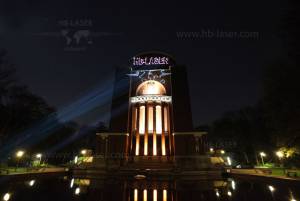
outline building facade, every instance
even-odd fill
[[[137,55],[132,58],[130,62],[129,68],[118,68],[116,71],[111,110],[110,133],[98,133],[98,153],[102,153],[108,156],[118,153],[118,156],[124,156],[123,161],[129,162],[154,161],[157,159],[163,159],[170,162],[174,161],[174,157],[178,156],[189,156],[197,154],[203,154],[206,150],[204,139],[205,132],[193,132],[192,117],[186,67],[177,65],[174,58],[167,54],[159,52],[146,52]]]

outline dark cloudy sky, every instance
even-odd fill
[[[129,58],[142,51],[157,50],[165,52],[174,56],[179,64],[187,65],[194,123],[198,125],[208,123],[221,116],[224,112],[255,104],[261,95],[261,71],[263,67],[273,62],[282,52],[281,43],[278,34],[283,13],[278,1],[265,0],[239,1],[202,1],[197,4],[173,4],[151,2],[146,5],[135,4],[131,5],[115,5],[89,4],[83,1],[79,4],[69,1],[49,1],[42,2],[35,0],[21,2],[8,1],[1,6],[0,27],[0,48],[7,49],[11,63],[15,64],[20,82],[29,86],[33,92],[45,98],[49,103],[60,110],[87,95],[93,90],[100,88],[112,88],[114,66],[127,66]],[[221,31],[226,33],[233,32],[257,32],[259,37],[206,37],[202,35],[197,37],[178,37],[177,32],[202,32],[209,31],[215,34]],[[85,124],[97,120],[107,120],[107,114],[109,110],[109,95],[106,101],[91,111],[75,119]],[[82,38],[78,44],[73,41],[69,46],[61,33],[65,30],[70,30],[70,35],[79,30],[87,30],[92,33],[89,39]],[[73,25],[78,20],[89,22],[87,26]]]

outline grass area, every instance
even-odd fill
[[[286,174],[285,173],[285,169],[283,168],[270,168],[272,171],[272,175],[279,176],[285,176]]]
[[[43,165],[39,165],[41,166],[29,167],[4,167],[0,168],[0,175],[14,174],[17,173],[25,173],[35,171],[41,168],[48,168],[55,167],[57,166]]]
[[[28,172],[28,168],[22,167],[17,167],[19,168],[15,167],[6,167],[8,168],[3,168],[2,167],[1,172],[0,174],[3,175],[13,173],[23,173]]]
[[[298,177],[300,177],[300,169],[296,170],[292,170],[286,169],[288,170],[283,169],[279,170],[280,169],[274,169],[273,167],[272,171],[272,175],[279,176],[287,176],[287,171],[290,172],[289,175],[290,177],[294,177],[296,175]]]
[[[294,175],[294,171],[295,173],[296,171],[297,176],[300,177],[300,169],[293,170],[285,168],[276,168],[274,167],[270,168],[263,166],[259,166],[255,167],[258,168],[259,170],[259,168],[267,170],[271,170],[271,174],[269,175],[280,176],[287,176],[287,172],[293,172],[292,174],[289,175]]]

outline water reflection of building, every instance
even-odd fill
[[[49,176],[33,175],[17,176],[3,178],[5,182],[0,182],[0,195],[3,200],[62,200],[66,201],[77,200],[102,201],[133,201],[137,200],[140,201],[147,200],[152,201],[157,200],[180,201],[184,200],[195,201],[203,200],[207,201],[226,200],[296,200],[300,197],[299,190],[299,183],[296,181],[285,181],[272,178],[266,178],[260,179],[240,176],[240,179],[236,178],[221,179],[216,180],[212,179],[206,180],[195,180],[175,178],[162,178],[162,176],[152,177],[148,177],[144,179],[135,179],[132,177],[113,176],[100,179],[82,178],[74,178],[62,177],[53,175]]]
[[[87,194],[88,200],[109,200],[144,201],[170,201],[193,200],[217,200],[216,192],[221,193],[219,194],[225,196],[230,187],[228,184],[228,182],[220,180],[216,181],[209,180],[205,181],[193,181],[171,180],[152,179],[138,180],[133,180],[126,178],[128,179],[122,180],[123,179],[110,181],[111,180],[91,180],[90,184],[87,189],[87,186],[78,185],[73,187],[75,190],[78,186],[81,190],[81,194]]]
[[[146,168],[165,167],[174,164],[174,157],[190,157],[196,155],[203,154],[206,148],[204,141],[205,132],[193,132],[192,118],[187,77],[185,67],[177,65],[172,57],[165,54],[152,52],[150,53],[143,53],[133,57],[130,68],[121,68],[117,69],[113,95],[110,126],[110,132],[106,133],[99,133],[97,138],[98,144],[97,150],[98,154],[103,154],[107,160],[114,161],[117,166],[121,164],[126,165],[136,164]]]
[[[165,201],[170,200],[174,200],[174,191],[175,187],[173,182],[163,181],[151,181],[145,180],[143,181],[125,182],[126,187],[125,190],[128,200],[136,201],[141,200],[145,201],[150,200],[156,201],[158,200]]]

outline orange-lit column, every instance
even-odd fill
[[[138,105],[137,110],[137,128],[135,133],[136,137],[135,151],[135,155],[138,156],[139,154],[139,138],[140,140],[139,136],[140,122],[140,105]]]
[[[147,103],[146,102],[145,115],[145,127],[144,142],[144,155],[147,156],[148,154],[148,119],[149,107]]]
[[[138,201],[138,189],[134,189],[134,201]]]
[[[145,112],[146,108],[145,110],[145,105],[140,105],[139,108],[139,129],[137,137],[137,144],[136,155],[139,155],[140,149],[140,135],[144,135],[145,133]]]
[[[170,145],[171,143],[170,134],[169,130],[170,131],[169,125],[170,125],[169,121],[168,108],[168,104],[166,103],[163,108],[163,117],[164,115],[163,121],[165,137],[165,140],[166,142],[166,138],[167,140],[168,138],[167,143],[165,142],[166,152],[169,155],[171,155],[171,150],[169,149],[171,149]]]
[[[161,115],[162,129],[161,138],[161,142],[162,156],[165,156],[166,154],[165,139],[165,128],[163,127],[165,127],[164,123],[165,125],[164,117],[165,119],[164,112],[164,106],[162,103],[161,108]]]
[[[157,189],[154,189],[153,192],[153,201],[157,201],[158,200],[157,197]]]
[[[167,201],[167,190],[164,189],[163,192],[163,201]]]
[[[147,190],[145,188],[143,191],[143,201],[147,201]]]
[[[157,143],[156,128],[156,106],[154,103],[153,108],[153,156],[156,156],[157,154]]]
[[[162,135],[162,109],[161,104],[159,104],[155,106],[156,110],[155,115],[156,113],[155,117],[156,115],[156,138],[161,137]],[[160,153],[159,153],[160,155],[162,154]]]

